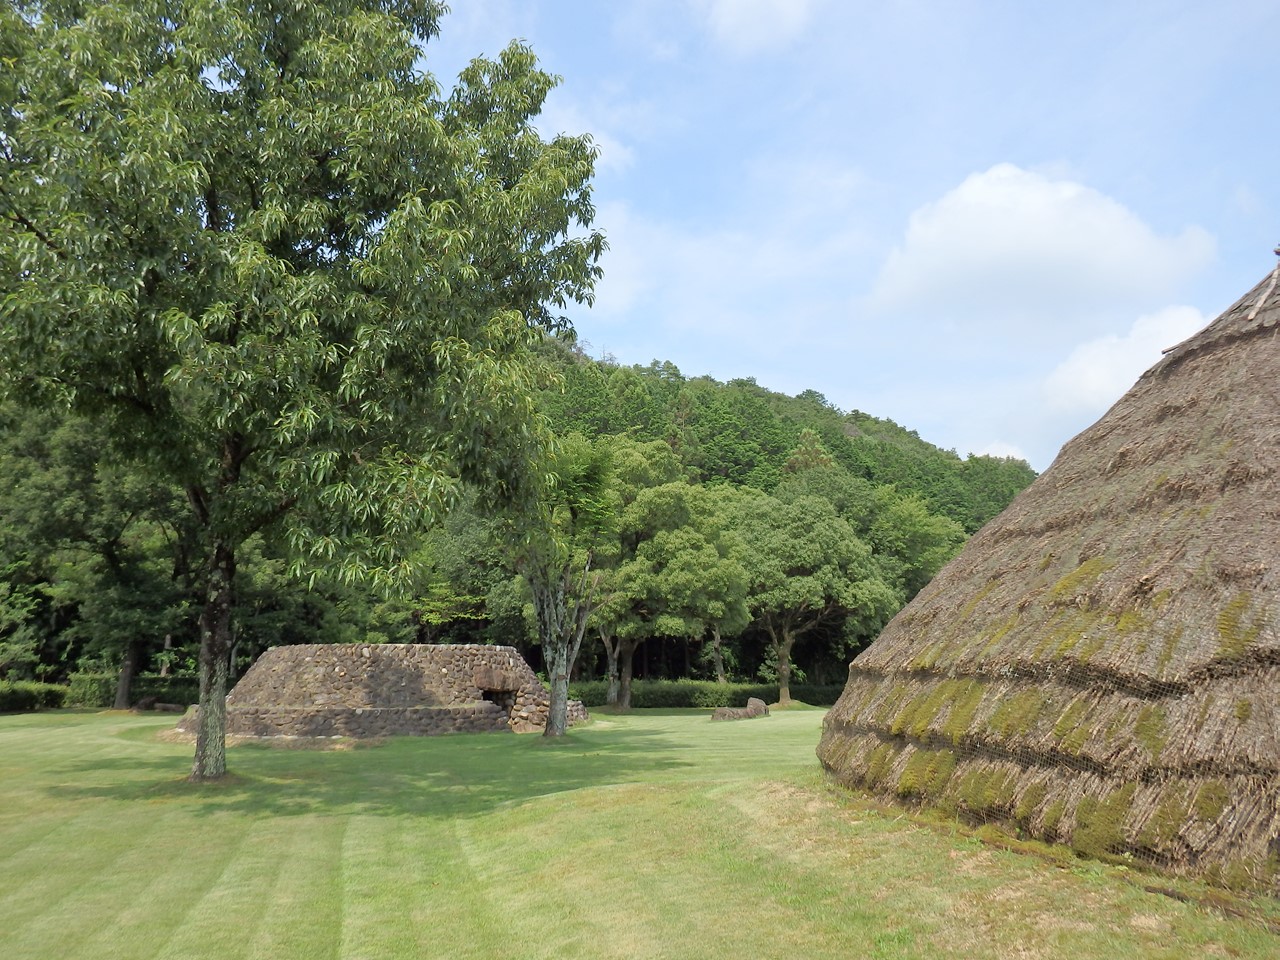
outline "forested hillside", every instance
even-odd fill
[[[847,662],[976,530],[1035,476],[1025,462],[942,451],[894,422],[836,408],[814,390],[788,397],[742,379],[723,384],[706,377],[686,377],[669,362],[634,368],[593,360],[562,340],[547,336],[540,351],[554,374],[539,403],[559,440],[557,496],[566,549],[567,591],[586,593],[579,678],[606,678],[625,703],[631,676],[839,682]],[[140,672],[192,671],[199,642],[195,542],[180,493],[111,451],[87,419],[9,405],[0,412],[0,678],[61,680],[80,670],[119,677],[118,703],[130,703],[129,680]],[[269,527],[251,538],[240,560],[234,615],[233,676],[268,646],[296,642],[502,642],[520,646],[535,666],[542,665],[528,572],[511,519],[464,498],[441,526],[422,532],[405,593],[387,596],[307,568]]]
[[[920,496],[932,511],[957,521],[971,534],[1002,510],[1036,475],[1023,460],[985,456],[962,457],[934,446],[899,424],[857,411],[842,412],[813,389],[792,397],[770,391],[747,379],[720,383],[706,377],[686,378],[673,364],[655,361],[646,367],[629,367],[593,360],[560,341],[548,339],[545,344],[563,378],[563,390],[548,393],[543,403],[558,432],[578,431],[589,436],[623,434],[639,440],[664,440],[670,444],[698,482],[727,482],[771,491],[779,482],[804,430],[812,431],[832,461],[853,476]]]

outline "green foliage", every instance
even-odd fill
[[[609,575],[606,588],[608,595],[596,621],[613,633],[631,638],[668,637],[700,638],[712,627],[732,637],[748,624],[746,573],[741,562],[741,546],[727,528],[732,519],[728,510],[735,494],[678,481],[639,489],[619,515],[617,561]]]
[[[928,443],[896,424],[855,411],[846,415],[810,389],[792,398],[764,389],[748,378],[723,384],[706,377],[686,380],[672,364],[655,362],[647,367],[619,367],[607,361],[594,361],[565,344],[547,348],[563,378],[564,389],[545,393],[542,404],[558,430],[600,434],[627,434],[641,440],[663,439],[676,450],[696,481],[750,485],[769,492],[781,481],[832,464],[874,487],[893,485],[903,496],[918,496],[929,512],[959,523],[963,535],[977,530],[1036,477],[1024,461],[982,456],[963,459]]]
[[[594,568],[596,550],[607,538],[615,519],[611,487],[610,450],[603,442],[592,443],[577,433],[555,445],[546,457],[541,495],[536,502],[512,515],[510,533],[514,542],[512,562],[528,588],[550,688],[550,707],[544,735],[551,737],[563,736],[567,728],[568,679],[575,663],[590,618],[595,608],[601,576]]]
[[[943,452],[892,422],[838,409],[813,389],[788,398],[747,380],[688,379],[669,361],[628,368],[586,357],[557,312],[590,297],[604,240],[590,231],[593,149],[587,137],[540,138],[534,121],[554,81],[519,44],[469,66],[451,92],[424,71],[444,7],[437,2],[286,5],[266,16],[210,0],[191,0],[176,19],[166,4],[145,0],[128,5],[9,4],[3,34],[6,163],[0,168],[0,390],[41,410],[0,409],[0,675],[60,677],[79,666],[111,669],[134,652],[145,669],[193,657],[199,614],[214,595],[224,607],[219,658],[240,666],[270,644],[364,639],[528,642],[535,598],[514,577],[485,513],[500,500],[529,506],[556,465],[544,459],[544,416],[570,447],[575,431],[608,462],[592,512],[618,527],[592,545],[600,628],[630,642],[679,636],[719,675],[792,667],[763,619],[749,615],[746,563],[770,537],[725,520],[755,488],[793,506],[810,497],[826,500],[871,555],[859,598],[831,605],[805,632],[795,671],[826,679],[952,556],[963,538],[1032,479],[1026,464]],[[576,535],[563,553],[582,571],[589,551]],[[814,580],[803,564],[782,570],[783,579]]]
[[[59,675],[77,659],[91,657],[118,663],[129,643],[159,644],[163,635],[182,632],[189,586],[183,575],[191,546],[181,519],[182,505],[174,488],[153,483],[104,450],[104,434],[84,418],[5,403],[0,406],[0,550],[0,672]]]
[[[48,592],[41,585],[0,581],[0,677],[25,677],[34,675],[40,660],[41,637],[35,623],[42,599]],[[11,577],[25,570],[27,564],[9,563],[3,573]]]
[[[806,426],[801,430],[797,445],[788,458],[783,468],[784,472],[791,474],[802,473],[809,470],[828,468],[834,465],[834,461],[824,446],[818,433]]]
[[[884,580],[882,568],[873,557],[870,549],[826,500],[808,495],[788,502],[762,495],[740,505],[735,528],[743,543],[742,557],[749,587],[749,605],[755,619],[769,635],[784,703],[787,697],[793,644],[801,637],[834,620],[843,625],[843,636],[849,639],[873,635],[901,603],[901,596]]]
[[[0,712],[21,712],[49,708],[58,708],[64,705],[68,692],[66,686],[30,681],[0,681]]]
[[[151,674],[141,674],[133,680],[131,702],[135,703],[150,698],[162,703],[189,705],[197,702],[199,694],[199,678],[191,674],[173,674],[166,676]],[[111,707],[115,698],[117,678],[115,674],[91,673],[76,673],[69,676],[66,691],[66,706],[105,708]]]
[[[777,703],[779,690],[776,684],[717,683],[713,681],[682,680],[678,681],[652,681],[640,680],[632,683],[632,706],[636,708],[687,708],[744,707],[752,696],[770,703]],[[794,700],[817,706],[832,706],[843,691],[843,686],[795,684],[791,689]],[[569,693],[572,698],[581,700],[588,708],[606,706],[607,683],[603,681],[580,681],[570,685]]]
[[[750,381],[734,381],[723,387],[705,377],[688,384],[680,397],[680,439],[684,459],[693,469],[697,478],[705,482],[723,482],[770,490],[778,483],[786,458],[798,439],[798,431],[775,414],[767,398],[769,394]]]
[[[973,533],[998,513],[1035,478],[1035,473],[1024,460],[972,455],[962,459],[954,452],[941,450],[890,420],[881,420],[859,411],[853,411],[846,416],[844,426],[848,436],[849,455],[836,458],[853,473],[880,485],[892,485],[905,492],[914,492],[923,497],[933,510],[960,523],[967,533]]]
[[[68,679],[68,690],[66,701],[67,706],[99,707],[103,708],[110,707],[114,700],[116,685],[116,676],[109,674],[74,673]]]

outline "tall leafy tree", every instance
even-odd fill
[[[207,0],[16,0],[0,8],[0,59],[0,388],[30,401],[66,404],[102,419],[116,445],[184,493],[199,540],[201,712],[192,779],[217,778],[225,772],[225,702],[234,590],[241,543],[258,531],[283,522],[294,547],[352,580],[396,569],[399,542],[441,514],[467,480],[506,500],[523,496],[541,438],[531,398],[541,376],[530,347],[568,301],[589,299],[604,241],[589,229],[594,149],[586,136],[543,140],[532,125],[555,78],[538,69],[531,51],[514,43],[495,60],[474,60],[448,97],[418,65],[445,9],[437,0],[264,0],[246,4]]]
[[[689,523],[691,487],[687,482],[673,480],[655,485],[651,482],[661,478],[663,458],[653,460],[623,461],[617,486],[620,491],[615,562],[605,577],[602,601],[594,619],[607,652],[611,699],[620,709],[629,709],[634,654],[642,642],[656,636],[688,636],[687,623],[669,591],[676,586],[665,574],[670,561],[692,545],[674,533]],[[637,453],[624,447],[619,453]]]
[[[595,620],[608,651],[611,687],[616,674],[618,691],[614,702],[622,709],[629,707],[633,655],[641,643],[651,638],[677,638],[698,643],[710,631],[715,643],[712,655],[719,679],[725,679],[719,643],[723,634],[734,635],[748,625],[746,574],[738,557],[738,541],[725,527],[732,521],[727,505],[737,498],[732,488],[696,486],[682,480],[638,489],[633,499],[621,509],[618,522],[619,560],[606,576],[606,593]]]
[[[744,544],[743,561],[748,577],[750,605],[754,618],[767,634],[777,673],[780,703],[789,704],[792,652],[798,639],[821,626],[834,624],[863,629],[880,623],[901,604],[901,597],[886,581],[870,549],[825,499],[809,496],[786,502],[764,495],[753,498],[739,514],[738,530]]]
[[[913,493],[903,493],[893,486],[876,486],[837,465],[822,465],[790,474],[773,493],[777,498],[789,502],[808,496],[817,496],[830,502],[839,516],[850,524],[857,536],[871,546],[887,579],[901,590],[904,603],[913,598],[947,561],[957,553],[965,538],[964,530],[956,521],[930,510],[922,497]]]
[[[818,433],[810,428],[806,427],[801,430],[796,447],[791,453],[783,467],[785,473],[792,474],[832,466],[835,462],[824,446]]]
[[[611,470],[610,482],[612,507],[616,520],[609,528],[611,536],[596,552],[596,564],[600,574],[596,607],[592,619],[606,654],[607,704],[618,704],[620,695],[625,708],[630,682],[631,656],[645,635],[634,615],[634,584],[630,565],[644,533],[637,527],[632,506],[645,491],[676,481],[683,473],[682,465],[669,445],[659,440],[641,442],[626,436],[616,436],[607,441]]]
[[[606,539],[614,514],[610,493],[609,451],[603,443],[594,445],[580,435],[571,435],[558,443],[547,459],[542,496],[528,509],[516,514],[512,532],[515,567],[527,583],[532,598],[536,625],[550,687],[549,711],[544,736],[561,737],[567,730],[568,681],[598,597],[600,576],[595,567],[595,553]]]
[[[711,550],[704,550],[699,581],[693,596],[692,608],[709,636],[706,652],[717,682],[727,683],[725,639],[735,637],[750,624],[751,614],[747,600],[748,580],[744,562],[744,544],[733,526],[735,513],[739,503],[750,496],[730,487],[720,486],[703,489],[699,498],[703,508],[695,517],[696,527]]]

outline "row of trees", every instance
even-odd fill
[[[985,512],[991,477],[969,483],[966,462],[884,431],[876,436],[814,395],[783,399],[751,384],[687,380],[667,364],[638,370],[593,362],[561,344],[566,304],[590,300],[605,242],[591,227],[594,148],[586,136],[541,137],[533,124],[554,81],[520,44],[470,65],[447,94],[421,66],[445,8],[435,0],[338,0],[322,4],[154,0],[86,4],[20,0],[0,8],[0,394],[4,427],[0,467],[0,672],[61,673],[97,659],[120,669],[122,702],[137,668],[193,657],[199,665],[201,718],[192,779],[224,774],[225,690],[236,661],[275,641],[482,636],[536,646],[553,687],[552,733],[562,730],[566,683],[585,637],[597,636],[624,703],[632,655],[642,642],[669,636],[704,646],[717,675],[759,667],[727,639],[762,634],[784,691],[797,642],[821,632],[830,651],[860,642],[927,578]]]
[[[309,584],[290,575],[291,552],[285,539],[258,534],[244,541],[239,556],[229,664],[246,663],[268,646],[293,642],[380,640],[422,642],[441,640],[516,643],[552,677],[567,676],[578,647],[589,639],[585,674],[602,671],[612,685],[610,700],[627,706],[635,653],[646,643],[679,643],[689,662],[676,664],[676,673],[776,678],[786,697],[797,643],[810,638],[807,665],[838,665],[930,578],[964,539],[960,524],[930,511],[921,497],[853,476],[830,457],[812,432],[803,431],[773,490],[698,481],[667,441],[571,434],[558,440],[547,471],[555,480],[541,499],[541,512],[492,512],[475,496],[462,499],[442,523],[423,530],[405,555],[404,591],[388,595],[314,570]],[[90,420],[5,407],[0,438],[0,551],[0,671],[56,677],[76,668],[119,669],[118,706],[128,705],[130,680],[143,665],[162,670],[190,655],[198,636],[200,539],[176,486],[162,486],[135,468],[106,456]]]
[[[725,604],[727,621],[691,616],[689,629],[671,629],[672,620],[627,622],[618,614],[631,587],[599,589],[581,673],[611,671],[613,645],[645,653],[651,675],[774,676],[767,633],[754,617],[739,631],[745,605],[716,598],[710,577],[726,577],[720,593],[741,593],[737,565],[712,563],[706,543],[731,527],[738,543],[750,517],[732,526],[723,517],[749,492],[789,500],[799,486],[827,501],[879,555],[913,563],[896,590],[904,598],[914,594],[946,555],[921,530],[952,545],[957,537],[917,479],[889,486],[852,473],[843,462],[869,431],[902,429],[858,414],[842,415],[811,392],[790,399],[745,382],[686,381],[669,363],[631,369],[592,361],[556,340],[539,348],[563,384],[540,392],[539,407],[553,415],[558,432],[574,430],[561,414],[573,382],[584,375],[625,388],[666,427],[662,438],[644,441],[648,416],[628,424],[613,392],[599,394],[596,416],[619,434],[597,433],[562,445],[561,461],[591,463],[610,485],[596,526],[615,530],[620,545],[594,544],[595,572],[637,584],[656,550],[688,551],[706,605]],[[120,671],[117,704],[128,705],[130,678],[141,667],[163,670],[192,661],[200,563],[182,491],[111,455],[100,428],[87,418],[8,405],[0,412],[0,673],[57,677],[77,668]],[[233,611],[233,671],[268,646],[293,642],[364,640],[502,642],[519,644],[535,664],[542,653],[522,614],[528,594],[514,579],[509,543],[517,533],[465,498],[445,521],[409,545],[404,566],[407,595],[386,599],[360,582],[345,584],[323,570],[310,569],[308,589],[290,574],[296,558],[276,529],[248,538],[241,553]],[[1023,463],[974,457],[964,460],[916,440],[917,458],[947,482],[933,485],[1003,505],[1031,475]],[[752,404],[770,435],[793,439],[794,447],[766,460],[741,424],[727,417],[720,437],[709,432],[686,390],[710,408]],[[836,680],[850,642],[834,616],[809,632],[800,660],[815,679]],[[706,473],[703,444],[737,452],[726,460],[736,472],[749,460],[775,480],[767,491]],[[678,589],[676,564],[648,570],[649,596]],[[813,427],[856,418],[862,427],[835,435],[829,451]],[[651,399],[665,390],[683,412],[684,430],[677,432],[671,411]],[[667,515],[664,520],[648,488],[670,486]],[[996,475],[995,487],[971,484],[972,477]],[[633,610],[659,608],[655,601],[631,600]],[[713,537],[689,522],[690,515],[713,527]],[[618,620],[618,630],[598,630],[608,616]],[[657,650],[657,646],[679,642],[680,650]]]

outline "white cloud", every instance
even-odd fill
[[[828,290],[830,278],[843,276],[852,260],[869,258],[872,242],[856,212],[868,188],[865,178],[838,158],[775,156],[750,163],[738,191],[742,199],[733,221],[705,224],[699,215],[678,220],[658,217],[621,203],[603,203],[595,220],[606,233],[610,247],[593,314],[605,323],[641,311],[651,334],[655,325],[673,331],[732,331],[738,344],[755,340],[763,350],[777,351],[776,326],[784,319],[793,334],[805,323],[807,305],[816,293],[826,298],[823,326],[845,316],[847,292],[838,286]]]
[[[1203,230],[1191,226],[1175,236],[1160,236],[1121,203],[1080,183],[1001,164],[971,176],[937,201],[924,205],[911,215],[903,244],[891,252],[875,285],[870,305],[882,310],[962,314],[968,324],[1009,337],[1058,342],[1098,330],[1103,318],[1091,321],[1090,312],[1165,302],[1188,276],[1207,266],[1214,254],[1214,242]]]
[[[590,115],[578,105],[567,102],[565,98],[553,91],[534,123],[543,137],[549,138],[563,133],[575,136],[589,133],[599,152],[596,164],[596,172],[623,172],[632,165],[634,154],[630,147],[607,131],[606,127],[594,113]],[[611,116],[616,115],[618,111],[605,111]]]
[[[1065,360],[1054,369],[1045,382],[1044,388],[1047,401],[1055,410],[1101,413],[1127,391],[1144,371],[1160,359],[1162,351],[1182,341],[1205,326],[1208,320],[1199,310],[1186,306],[1174,306],[1138,318],[1125,336],[1107,335],[1077,346]]]
[[[934,442],[986,453],[1024,455],[1037,469],[1046,466],[1063,439],[1084,428],[1125,392],[1162,351],[1203,326],[1206,318],[1190,307],[1177,307],[1188,283],[1214,260],[1213,238],[1196,226],[1173,233],[1158,232],[1121,202],[1081,183],[1065,169],[1029,171],[1009,163],[975,174],[910,216],[901,244],[886,257],[870,293],[861,303],[867,323],[858,332],[887,370],[912,371],[897,394],[882,379],[863,378],[882,402]]]
[[[702,17],[716,40],[735,53],[742,55],[753,53],[794,40],[804,32],[811,20],[816,0],[692,0],[694,7]]]

